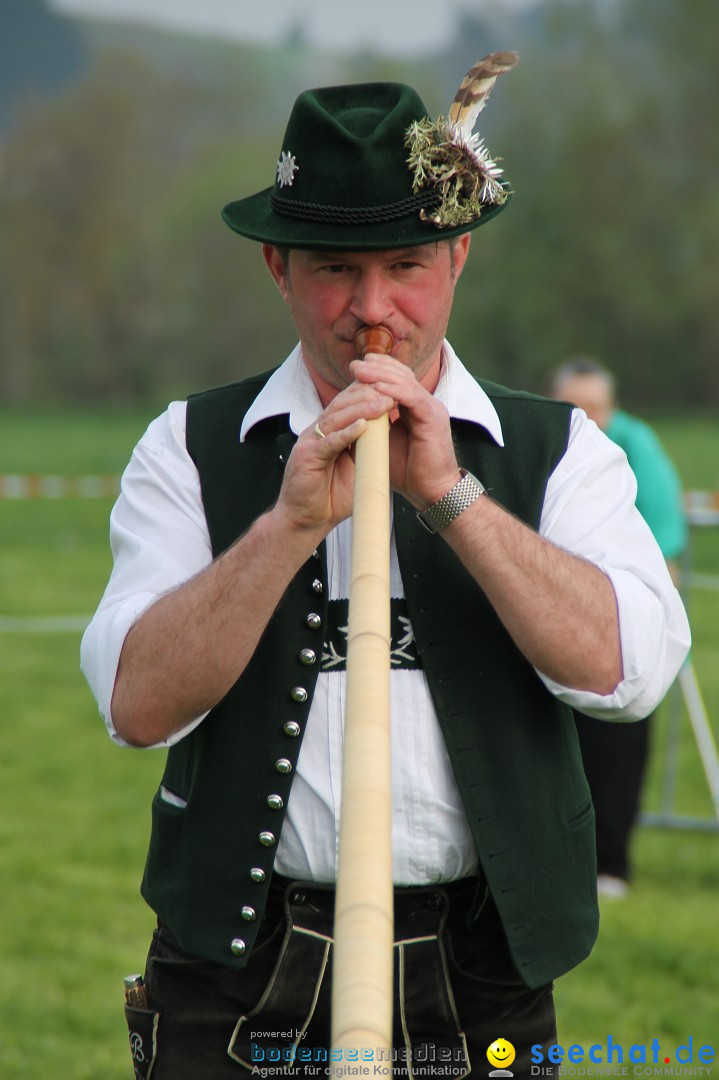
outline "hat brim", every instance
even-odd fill
[[[488,222],[506,207],[511,199],[509,185],[505,183],[508,198],[502,203],[487,207],[478,218],[469,223],[449,228],[441,228],[430,222],[421,221],[417,211],[393,220],[361,225],[329,223],[298,219],[277,213],[269,200],[275,188],[268,188],[254,195],[227,204],[222,211],[223,220],[235,232],[250,239],[278,246],[311,250],[358,251],[371,250],[386,250],[416,246],[448,239],[472,230]]]

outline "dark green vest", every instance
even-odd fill
[[[409,503],[395,495],[394,514],[397,548],[408,607],[421,658],[483,869],[501,916],[517,968],[528,986],[540,986],[579,963],[592,950],[598,923],[595,890],[594,821],[570,708],[556,702],[521,655],[475,582],[441,538],[427,534]],[[152,837],[143,884],[143,895],[188,952],[232,966],[243,967],[256,937],[319,665],[307,662],[310,650],[320,656],[327,602],[324,544],[293,579],[241,678],[198,728],[169,751],[162,786],[154,800]],[[268,378],[267,374],[191,398],[188,405],[187,447],[198,468],[213,551],[219,555],[275,502],[293,440],[284,415],[254,425],[243,444],[238,440],[242,417]],[[493,498],[532,527],[538,527],[548,478],[567,448],[570,407],[482,382],[499,414],[507,446],[500,448],[482,428],[465,421],[452,422],[459,462],[481,478]]]

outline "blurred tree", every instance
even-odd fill
[[[464,70],[489,48],[517,47],[523,63],[502,80],[479,124],[494,155],[504,158],[516,196],[496,225],[473,232],[473,252],[458,290],[450,336],[476,372],[534,390],[543,388],[545,375],[571,352],[595,352],[617,371],[629,405],[708,403],[719,395],[714,261],[719,239],[719,133],[712,108],[719,98],[719,5],[713,0],[544,1],[519,16],[465,21],[451,55],[418,65],[364,55],[333,57],[308,51],[299,41],[273,50],[163,38],[158,30],[142,51],[101,52],[87,80],[51,104],[26,109],[4,143],[0,171],[0,395],[6,398],[166,397],[267,367],[281,359],[294,338],[254,244],[233,236],[218,219],[223,203],[271,184],[289,104],[300,88],[334,81],[397,78],[416,84],[432,113],[444,112]]]
[[[469,280],[455,316],[456,336],[461,347],[481,336],[483,350],[476,367],[513,382],[541,390],[546,373],[571,352],[596,352],[620,373],[625,396],[638,404],[706,402],[719,391],[716,360],[719,332],[712,312],[715,274],[710,265],[718,241],[719,199],[714,179],[719,161],[717,132],[710,103],[717,103],[719,71],[714,59],[719,41],[719,10],[710,0],[617,0],[608,19],[605,4],[554,2],[543,6],[543,35],[524,48],[522,65],[503,82],[485,116],[489,147],[507,159],[507,171],[517,194],[506,217],[490,229],[474,235],[479,258],[469,265]],[[690,46],[698,25],[702,27],[702,48]]]
[[[161,276],[159,306],[166,316],[162,332],[164,356],[171,357],[172,368],[164,371],[164,382],[174,396],[184,396],[191,390],[226,383],[275,365],[284,358],[295,340],[288,315],[283,318],[281,301],[263,262],[259,245],[233,234],[221,220],[220,209],[226,202],[273,183],[278,150],[275,139],[269,135],[252,140],[250,153],[240,143],[230,149],[223,140],[204,148],[201,161],[182,176],[156,221],[156,236],[166,262],[175,272]]]
[[[18,102],[24,98],[42,96],[51,93],[73,81],[84,71],[88,60],[86,48],[77,23],[50,11],[45,0],[1,0],[0,5],[0,131],[6,127]]]
[[[144,390],[142,326],[149,321],[153,295],[152,272],[156,257],[148,242],[152,210],[184,157],[180,138],[184,87],[160,78],[133,57],[109,57],[78,90],[47,108],[28,112],[16,136],[6,146],[0,197],[0,225],[5,241],[0,256],[4,332],[0,357],[0,383],[7,397],[110,394],[127,395]]]

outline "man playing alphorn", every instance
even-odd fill
[[[299,345],[276,370],[173,404],[148,430],[133,454],[112,519],[113,575],[83,644],[83,666],[114,740],[123,745],[170,748],[157,797],[142,893],[159,918],[146,969],[147,1009],[128,1009],[136,1073],[156,1080],[236,1077],[255,1067],[327,1065],[332,917],[339,819],[354,450],[370,419],[390,415],[392,848],[398,964],[394,1013],[395,1069],[420,1075],[487,1075],[487,1048],[500,1038],[514,1045],[514,1076],[529,1076],[530,1046],[556,1040],[551,981],[587,957],[597,933],[593,812],[578,750],[571,708],[618,723],[649,713],[669,687],[689,647],[687,619],[654,540],[634,507],[634,481],[622,455],[578,409],[474,379],[445,339],[454,291],[469,253],[471,231],[494,217],[508,201],[508,184],[470,128],[497,74],[514,64],[513,54],[496,54],[477,65],[449,119],[432,122],[416,92],[401,84],[367,84],[307,91],[295,103],[281,148],[273,187],[224,208],[232,229],[257,241],[297,329]],[[380,323],[393,335],[392,355],[357,358],[356,331]]]

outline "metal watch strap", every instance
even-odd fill
[[[417,512],[417,516],[420,521],[430,533],[436,533],[444,529],[470,505],[487,490],[474,475],[464,468],[460,468],[461,480],[456,484],[439,500],[424,510]]]

